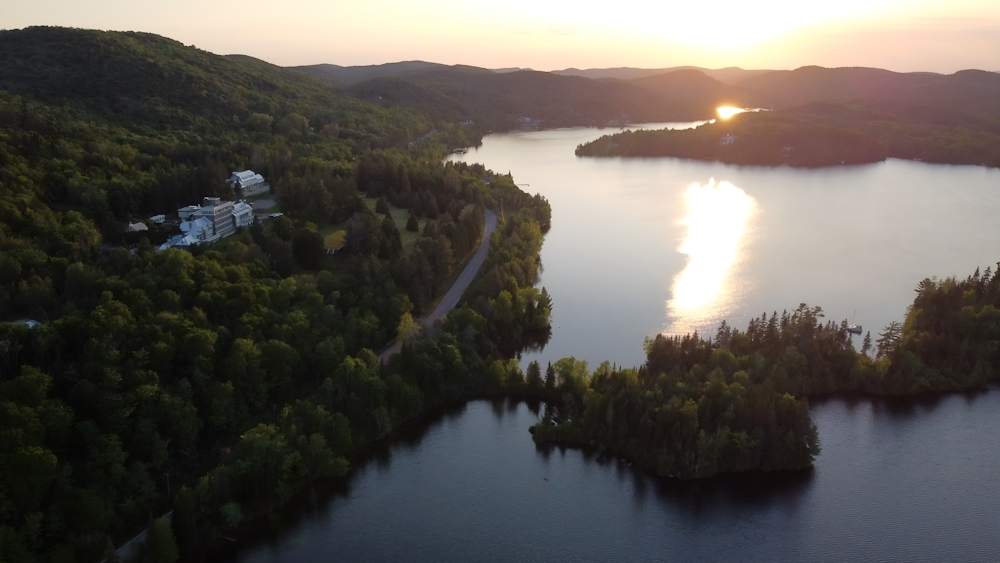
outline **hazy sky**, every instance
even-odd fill
[[[804,0],[699,0],[644,2],[635,0],[595,1],[506,0],[499,2],[424,0],[286,0],[282,1],[238,0],[4,0],[0,29],[42,25],[154,32],[218,54],[242,53],[282,65],[324,63],[359,65],[419,59],[450,64],[460,63],[491,68],[518,66],[544,70],[622,66],[653,67],[692,65],[708,67],[791,68],[811,64],[826,66],[869,66],[901,71],[925,70],[948,73],[972,67],[1000,72],[1000,0],[835,0],[824,2]]]

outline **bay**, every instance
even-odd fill
[[[1000,170],[974,166],[935,165],[895,159],[868,165],[814,169],[745,166],[669,158],[584,158],[573,155],[576,146],[609,132],[589,128],[488,135],[479,148],[449,159],[481,163],[498,173],[511,173],[524,190],[548,197],[553,209],[552,228],[546,236],[541,256],[544,270],[539,283],[553,296],[553,334],[542,353],[526,354],[524,360],[554,361],[567,355],[588,361],[592,367],[605,360],[632,367],[644,362],[643,339],[657,333],[714,332],[722,319],[743,331],[752,317],[795,309],[800,303],[823,307],[828,319],[858,323],[874,337],[892,321],[902,321],[919,282],[925,278],[969,275],[1000,260]],[[689,127],[696,124],[650,124],[643,127]]]

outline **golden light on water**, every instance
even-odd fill
[[[721,321],[739,295],[740,288],[733,278],[733,267],[737,264],[749,223],[756,206],[755,201],[742,190],[727,182],[716,183],[712,178],[707,185],[693,184],[686,193],[689,211],[680,224],[687,227],[687,234],[678,251],[688,256],[687,266],[673,280],[672,297],[667,304],[667,313],[672,322],[668,332],[681,333]]]
[[[745,110],[741,108],[727,107],[721,107],[716,110],[722,118],[728,118],[735,114],[744,112]]]

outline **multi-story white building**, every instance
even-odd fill
[[[252,206],[242,201],[238,202],[224,201],[217,197],[205,197],[201,206],[193,205],[178,209],[178,215],[181,220],[180,229],[183,234],[174,237],[161,245],[160,250],[173,247],[182,248],[205,242],[212,242],[233,234],[237,227],[249,227],[254,221]]]
[[[233,202],[227,201],[223,201],[217,197],[205,197],[198,216],[208,219],[212,222],[214,240],[218,238],[222,238],[235,232],[236,227],[233,216]]]

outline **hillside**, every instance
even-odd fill
[[[773,71],[760,69],[748,70],[737,67],[729,67],[717,69],[711,69],[693,66],[679,66],[655,69],[647,69],[628,67],[607,68],[599,69],[587,69],[583,70],[574,68],[552,71],[553,74],[572,76],[578,76],[595,79],[606,78],[613,78],[623,80],[642,78],[685,70],[696,70],[724,84],[733,85],[747,78],[768,73]]]
[[[493,71],[476,67],[461,65],[450,66],[441,64],[421,61],[406,61],[376,65],[346,67],[330,64],[323,64],[289,67],[289,69],[300,72],[337,87],[342,87],[377,78],[386,78],[415,76],[419,77],[423,73],[430,71],[449,73],[453,73],[457,75],[482,74],[492,73]]]
[[[330,90],[319,82],[249,57],[222,57],[182,45],[176,41],[146,33],[115,33],[58,28],[30,28],[0,33],[0,89],[51,105],[67,105],[120,124],[141,124],[159,129],[175,128],[202,130],[245,125],[252,114],[259,113],[279,118],[294,112],[307,117],[315,128],[338,122],[346,137],[369,141],[376,137],[391,137],[390,130],[402,126],[415,132],[426,127],[417,116],[394,115]]]
[[[900,73],[875,68],[828,68],[809,66],[789,71],[776,71],[744,79],[736,84],[741,87],[784,96],[783,105],[790,105],[815,102],[844,102],[855,100],[893,102],[910,107],[919,106],[945,106],[983,117],[994,119],[1000,118],[1000,74],[976,70],[966,70],[947,75],[926,72]]]
[[[787,100],[787,97],[779,92],[768,92],[727,84],[710,76],[698,69],[685,69],[629,80],[629,84],[636,85],[657,93],[668,99],[682,100],[693,103],[700,102],[712,107],[771,108]]]
[[[503,72],[461,65],[451,66],[420,62],[408,62],[364,67],[338,67],[334,65],[316,65],[292,69],[324,81],[363,100],[387,107],[398,107],[443,119],[454,120],[465,118],[472,119],[480,130],[508,130],[524,126],[521,117],[530,118],[544,127],[577,126],[603,126],[628,122],[681,121],[711,118],[715,107],[695,95],[679,99],[650,88],[615,80],[597,80],[526,70]]]

